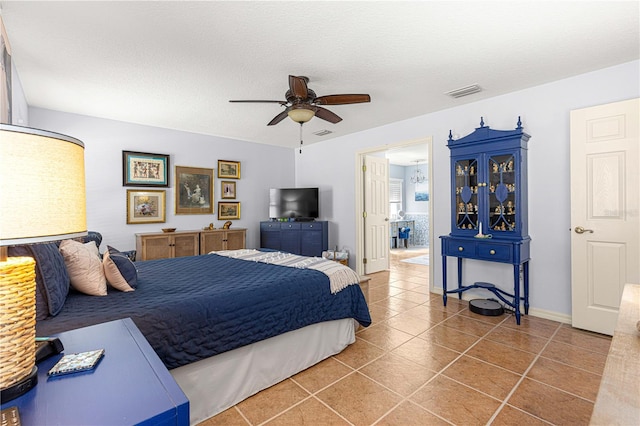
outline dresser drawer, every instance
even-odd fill
[[[477,252],[478,258],[489,260],[504,262],[510,262],[512,259],[512,245],[500,244],[492,243],[480,242],[478,243]]]
[[[467,241],[461,240],[451,239],[447,241],[445,253],[444,254],[448,256],[465,257],[475,257],[476,253],[476,242],[472,241]]]
[[[285,231],[290,230],[300,230],[301,228],[301,223],[291,222],[287,222],[285,223],[281,223],[281,230]]]

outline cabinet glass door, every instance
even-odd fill
[[[478,225],[478,163],[476,158],[470,159],[462,159],[456,160],[454,168],[455,178],[455,186],[456,198],[455,196],[456,226],[457,229],[477,229]]]
[[[511,154],[506,154],[502,155],[496,155],[488,157],[488,187],[489,201],[488,206],[489,210],[488,214],[490,230],[494,232],[516,232],[517,217],[516,194],[516,172],[515,168],[516,160],[515,156]]]

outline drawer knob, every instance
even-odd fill
[[[495,250],[491,249],[493,250],[489,250],[491,251],[489,252],[491,255],[495,255]]]
[[[459,248],[458,246],[458,250],[461,252],[464,251],[464,248],[460,246]]]

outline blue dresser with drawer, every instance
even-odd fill
[[[294,222],[264,221],[260,223],[260,233],[261,247],[305,256],[314,256],[321,257],[323,251],[328,250],[328,221]]]

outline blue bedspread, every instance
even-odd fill
[[[366,327],[372,322],[363,294],[358,285],[351,285],[336,294],[331,294],[328,277],[321,272],[240,260],[212,254],[208,255],[138,262],[138,286],[134,292],[122,292],[109,288],[109,295],[103,297],[89,296],[71,291],[59,315],[36,322],[37,336],[43,336],[112,320],[130,317],[141,331],[167,367],[171,369],[318,322],[347,318],[353,318]]]

